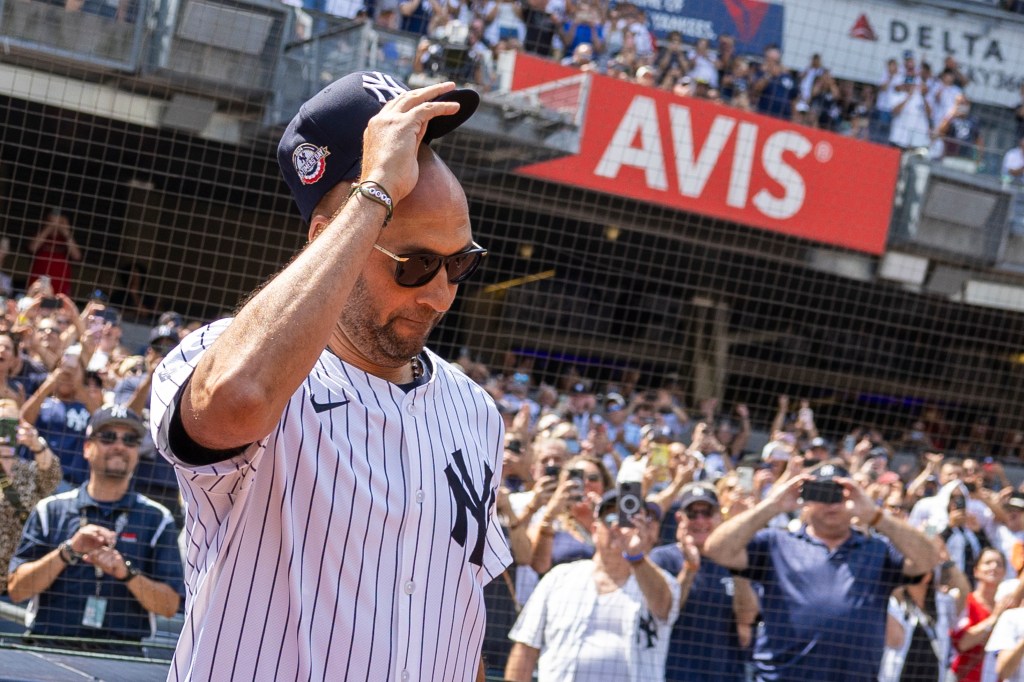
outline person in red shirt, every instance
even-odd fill
[[[82,257],[81,250],[74,239],[70,222],[59,210],[53,209],[47,213],[40,230],[29,244],[29,250],[34,255],[29,279],[30,283],[44,276],[50,277],[54,296],[60,294],[71,295],[71,261],[79,261]]]
[[[981,682],[985,645],[996,622],[1003,612],[1018,605],[1020,601],[1020,588],[997,603],[995,598],[998,587],[1006,575],[1006,560],[1000,551],[993,548],[985,548],[974,566],[975,589],[968,595],[965,609],[952,635],[953,643],[958,653],[953,662],[952,669],[960,682]]]

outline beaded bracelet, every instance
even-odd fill
[[[386,215],[382,227],[386,227],[392,218],[393,212],[393,201],[388,191],[380,183],[373,181],[365,181],[358,183],[354,183],[348,197],[358,194],[386,208]]]

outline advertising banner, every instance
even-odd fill
[[[649,19],[649,25],[658,37],[663,39],[672,31],[679,31],[686,42],[693,44],[698,38],[708,38],[714,46],[719,36],[726,34],[735,37],[737,50],[741,54],[761,54],[768,45],[783,45],[783,6],[760,0],[629,0],[635,5],[644,9]]]
[[[814,53],[820,53],[825,67],[830,68],[837,77],[872,83],[880,83],[888,58],[900,59],[905,50],[913,51],[918,62],[929,61],[937,76],[947,55],[953,55],[971,81],[965,91],[973,101],[1004,106],[1016,106],[1019,102],[1020,85],[1024,76],[1024,43],[1022,25],[1016,22],[1002,23],[969,14],[929,8],[914,4],[869,1],[849,2],[838,0],[786,0],[784,61],[789,67],[804,68]]]
[[[899,151],[696,99],[681,98],[669,93],[606,77],[593,75],[578,154],[519,168],[520,174],[626,197],[863,252],[881,255],[885,246],[899,164]],[[516,69],[527,68],[537,60],[518,58]]]

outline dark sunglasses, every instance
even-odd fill
[[[714,515],[714,511],[709,509],[695,509],[687,508],[684,513],[688,519],[693,520],[700,518],[706,518],[711,519]]]
[[[396,261],[395,280],[399,286],[410,288],[423,286],[430,282],[443,265],[446,270],[449,284],[458,284],[469,278],[476,270],[482,258],[489,252],[474,241],[472,248],[447,256],[428,253],[416,253],[400,255],[391,252],[375,243],[374,248]]]
[[[141,438],[137,435],[133,433],[127,433],[121,434],[111,431],[103,431],[93,435],[93,439],[105,445],[111,445],[120,440],[123,445],[127,447],[137,447],[141,442]]]
[[[582,477],[585,481],[593,483],[600,482],[602,481],[602,475],[598,473],[591,473],[589,474],[584,474]]]

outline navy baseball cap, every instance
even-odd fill
[[[714,487],[709,484],[701,483],[691,483],[684,486],[681,491],[679,507],[684,510],[691,505],[700,502],[706,503],[717,510],[720,506]]]
[[[342,181],[359,179],[364,132],[370,119],[380,111],[385,103],[411,88],[395,77],[379,71],[359,71],[347,75],[330,84],[303,104],[284,132],[278,147],[278,163],[304,220],[308,223],[317,204],[326,193]],[[432,118],[422,141],[428,143],[454,130],[472,116],[479,104],[480,97],[474,90],[458,89],[436,97],[435,102],[459,102],[460,110],[452,115]]]
[[[138,414],[123,405],[110,405],[99,409],[92,413],[85,432],[86,437],[90,437],[95,433],[108,425],[115,424],[126,426],[135,431],[139,437],[143,437],[146,431],[144,422]]]

